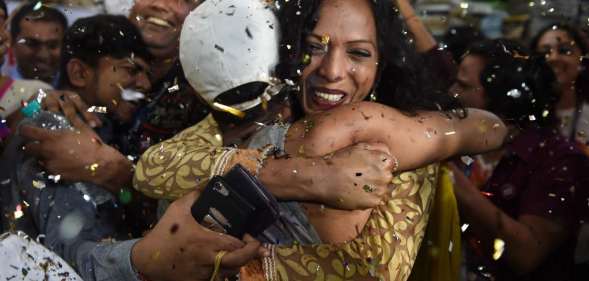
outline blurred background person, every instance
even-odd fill
[[[16,62],[16,68],[8,74],[14,79],[35,79],[43,81],[49,84],[55,85],[58,78],[59,64],[64,33],[68,25],[65,15],[57,9],[44,5],[38,5],[42,2],[30,2],[17,9],[10,21],[10,32],[12,45]]]

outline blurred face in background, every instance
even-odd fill
[[[151,53],[157,58],[175,58],[178,54],[179,38],[183,23],[189,12],[201,3],[201,0],[136,0],[130,14],[130,19],[139,29]]]
[[[65,31],[60,23],[41,20],[35,20],[25,16],[19,24],[21,29],[20,33],[16,37],[13,43],[14,50],[19,72],[26,79],[37,79],[52,84],[58,72],[63,38]]]
[[[564,85],[570,85],[577,80],[580,72],[582,52],[578,45],[582,42],[575,42],[571,36],[566,31],[558,29],[546,31],[538,41],[536,51],[545,55],[547,61],[552,68],[557,78],[558,82]]]
[[[464,106],[484,109],[486,104],[485,101],[484,90],[480,81],[480,76],[485,66],[485,61],[482,57],[475,55],[466,55],[460,63],[456,81],[451,87],[449,91],[451,95],[455,96],[457,98],[462,102]]]

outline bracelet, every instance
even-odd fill
[[[264,256],[262,265],[266,281],[274,281],[278,280],[277,276],[275,259],[275,248],[276,246],[272,244],[264,244],[264,247],[270,250],[270,255],[269,257],[265,257]]]
[[[222,152],[220,157],[217,160],[213,166],[212,170],[211,168],[211,173],[210,178],[217,175],[222,175],[226,168],[227,164],[233,156],[237,151],[237,149],[227,149]]]

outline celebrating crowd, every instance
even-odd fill
[[[511,40],[478,38],[460,48],[441,48],[407,0],[205,0],[136,0],[127,17],[102,14],[78,19],[71,24],[59,10],[38,0],[21,4],[13,13],[0,1],[0,52],[16,64],[0,77],[1,156],[0,161],[0,277],[10,280],[519,280],[585,280],[589,275],[589,114],[586,57],[589,44],[583,31],[566,23],[552,23],[538,33],[528,46]],[[252,184],[263,190],[263,201],[249,202],[253,195],[234,195],[235,188],[250,193]],[[240,178],[232,189],[225,187],[236,168],[251,176]],[[197,206],[209,211],[201,221]],[[247,229],[235,236],[240,225]]]

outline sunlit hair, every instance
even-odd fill
[[[423,62],[409,41],[397,11],[390,0],[366,0],[371,6],[376,23],[378,49],[380,55],[377,76],[374,89],[377,97],[376,101],[399,109],[412,114],[417,110],[448,110],[460,108],[458,100],[447,94],[447,89],[440,87],[441,83],[435,83],[436,78],[423,67]],[[320,0],[297,1],[293,0],[279,0],[279,17],[283,32],[280,47],[280,62],[276,70],[280,78],[299,82],[300,74],[304,68],[303,59],[306,53],[305,38],[307,34],[311,33],[317,23],[319,14]]]

